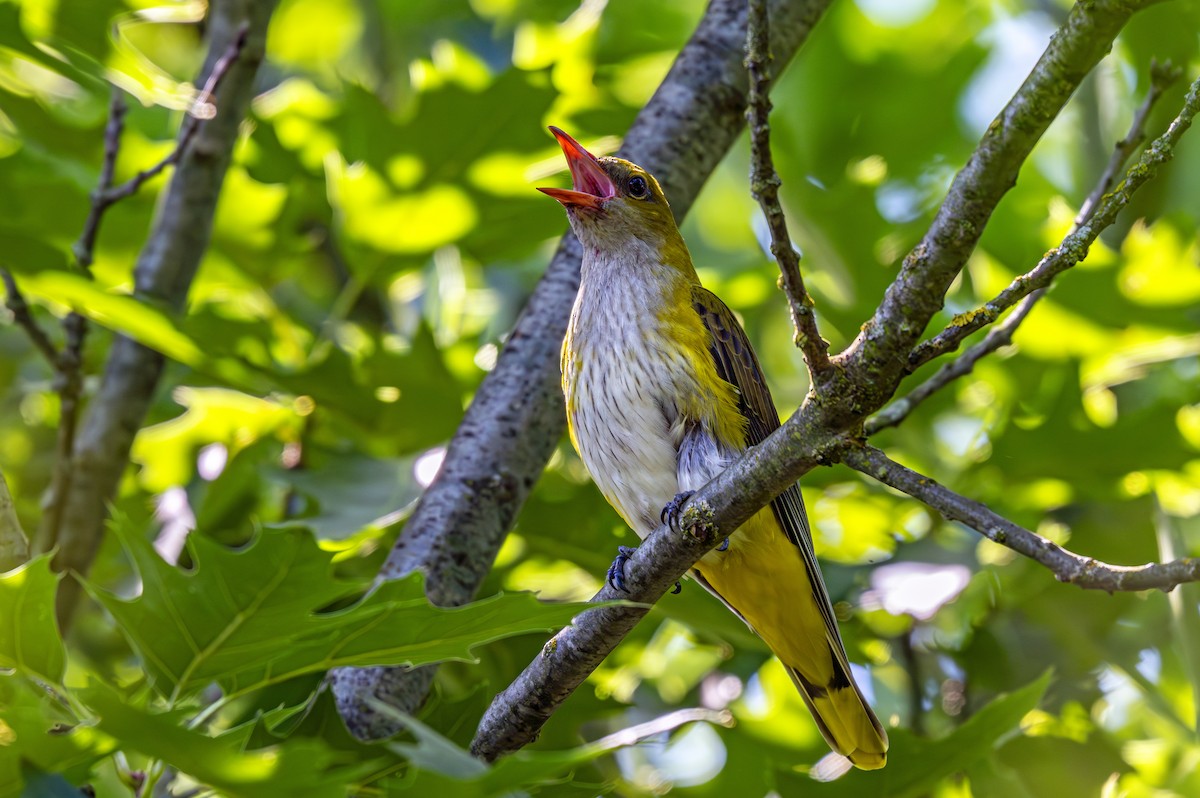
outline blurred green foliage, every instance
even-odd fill
[[[1200,795],[1194,673],[1178,643],[1178,625],[1195,623],[1195,599],[1173,607],[1162,594],[1099,596],[1060,584],[1045,570],[842,468],[814,471],[803,485],[849,649],[895,742],[887,770],[814,784],[826,748],[784,673],[740,622],[692,585],[664,600],[550,722],[537,746],[487,772],[462,752],[486,703],[538,652],[542,636],[510,636],[570,615],[514,595],[475,607],[486,628],[434,618],[407,582],[346,607],[380,565],[566,224],[557,205],[531,190],[564,170],[545,123],[560,124],[598,152],[612,151],[704,11],[700,0],[653,4],[629,0],[283,0],[271,26],[267,59],[219,205],[212,242],[182,316],[130,300],[131,272],[166,177],[113,208],[102,231],[91,283],[68,266],[99,172],[110,83],[133,97],[116,176],[124,179],[168,153],[204,51],[202,2],[159,5],[141,0],[0,1],[0,266],[11,269],[45,325],[76,307],[97,322],[84,356],[90,391],[116,331],[163,351],[171,362],[115,504],[116,523],[87,582],[95,597],[63,645],[50,620],[55,581],[44,558],[0,578],[0,796],[90,782],[100,796],[131,795],[131,771],[233,795],[446,794],[716,795],[1159,796]],[[1158,560],[1155,507],[1189,554],[1200,554],[1200,143],[1186,138],[1173,164],[1032,313],[1015,342],[878,439],[894,456],[1078,552],[1119,564]],[[842,0],[831,9],[774,90],[773,141],[787,209],[825,333],[836,351],[851,341],[931,219],[948,182],[1066,13],[1064,2]],[[1046,137],[997,212],[935,325],[989,298],[1060,240],[1145,92],[1152,57],[1200,69],[1200,3],[1177,0],[1141,12]],[[746,184],[748,146],[742,139],[712,177],[683,227],[702,278],[743,317],[785,416],[808,389]],[[521,515],[480,595],[529,590],[554,599],[584,599],[596,588],[616,545],[631,538],[563,443]],[[442,665],[432,701],[401,743],[366,746],[347,736],[318,680],[340,636],[356,630],[357,661],[414,659],[397,639],[412,634],[426,660],[479,658]],[[50,371],[18,328],[0,327],[0,461],[26,529],[36,528],[60,414]],[[730,709],[735,728],[695,724],[632,749],[581,745],[684,705]],[[1151,115],[1149,134],[1162,130],[1183,96],[1176,85]]]

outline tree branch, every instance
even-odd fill
[[[41,517],[35,541],[35,552],[49,551],[57,542],[65,499],[70,490],[73,473],[73,455],[81,395],[83,390],[83,349],[88,329],[87,318],[72,309],[63,320],[64,346],[53,363],[56,371],[55,390],[60,400],[59,421],[56,434],[56,449],[50,483],[43,500]],[[104,151],[97,188],[92,192],[89,212],[80,236],[72,248],[76,264],[84,274],[90,276],[95,244],[106,207],[102,200],[103,195],[112,185],[127,108],[118,89],[113,86],[104,136]]]
[[[946,329],[914,349],[909,358],[910,367],[915,368],[947,352],[954,350],[965,337],[991,323],[1005,310],[1034,291],[1048,286],[1055,276],[1084,260],[1091,245],[1103,230],[1114,222],[1118,214],[1131,200],[1136,191],[1156,175],[1159,168],[1173,158],[1176,145],[1200,110],[1200,78],[1190,88],[1183,107],[1166,132],[1152,143],[1143,153],[1137,164],[1128,170],[1125,180],[1112,193],[1105,195],[1093,217],[1066,236],[1060,246],[1048,252],[1034,269],[1018,278],[995,298],[981,307],[957,316]]]
[[[544,723],[647,613],[651,605],[661,598],[700,558],[757,512],[765,503],[795,481],[794,470],[808,470],[826,461],[842,442],[825,434],[820,448],[805,440],[784,443],[790,459],[787,469],[778,464],[780,458],[753,449],[693,495],[680,517],[681,535],[664,525],[644,539],[625,563],[625,591],[606,584],[593,598],[593,602],[626,600],[642,603],[643,607],[613,606],[584,612],[550,640],[532,663],[493,701],[481,721],[471,747],[472,753],[488,762],[519,749],[535,739]],[[781,429],[767,439],[762,446],[787,440]]]
[[[749,0],[745,64],[749,78],[749,101],[746,116],[750,133],[751,155],[751,193],[759,203],[767,223],[771,239],[770,250],[780,268],[782,285],[790,306],[796,345],[802,351],[813,385],[817,384],[819,376],[830,368],[828,344],[821,336],[817,325],[813,300],[806,290],[799,266],[799,254],[792,244],[778,194],[781,181],[774,167],[770,144],[769,113],[772,107],[769,92],[772,76],[770,71],[771,53],[769,47],[769,17],[766,0]]]
[[[448,449],[440,474],[424,494],[380,574],[381,579],[397,578],[418,569],[427,573],[426,591],[433,603],[451,607],[473,599],[516,515],[565,429],[559,370],[561,343],[577,289],[581,253],[576,238],[566,235],[501,352],[496,366],[484,381]],[[655,94],[630,128],[619,154],[656,174],[678,218],[684,216],[702,185],[741,131],[748,87],[742,57],[746,12],[744,0],[712,0],[701,22]],[[410,713],[422,704],[433,676],[433,669],[366,668],[334,670],[330,677],[340,713],[354,735],[372,740],[399,732],[397,724],[374,710],[364,698],[373,695]],[[776,23],[771,44],[783,64],[796,51],[831,0],[773,0]]]
[[[864,416],[878,409],[892,395],[906,368],[906,356],[942,301],[943,294],[977,240],[983,222],[1012,183],[1023,159],[1082,79],[1106,51],[1128,17],[1142,5],[1102,0],[1075,8],[1028,79],[991,128],[953,186],[924,244],[913,253],[868,325],[849,350],[834,358],[827,381],[778,429],[694,495],[683,507],[683,519],[699,523],[700,535],[674,535],[662,527],[644,540],[626,566],[628,594],[612,595],[606,587],[597,597],[653,602],[722,536],[731,532],[810,469],[827,462],[836,449],[846,444]],[[527,744],[550,715],[646,611],[642,609],[606,608],[582,614],[573,626],[559,633],[506,691],[496,698],[480,725],[471,749],[479,757],[490,760]]]
[[[0,278],[3,282],[6,290],[5,306],[12,313],[14,323],[23,328],[35,347],[53,368],[57,366],[59,354],[56,347],[31,313],[29,307],[12,274],[6,269],[0,269]]]
[[[211,43],[202,74],[206,75],[200,114],[212,116],[202,124],[185,122],[177,139],[176,169],[164,194],[149,238],[138,259],[134,273],[137,296],[177,309],[183,306],[191,282],[208,245],[217,199],[252,91],[256,71],[263,56],[267,24],[276,3],[271,0],[224,0],[211,4],[209,31]],[[99,391],[90,406],[74,448],[70,490],[65,493],[55,564],[58,569],[86,573],[102,539],[107,510],[128,462],[130,447],[156,389],[164,362],[162,355],[120,335],[114,342]],[[63,581],[58,596],[60,625],[66,628],[81,591],[78,581]],[[221,113],[211,114],[213,104]]]
[[[1003,322],[988,332],[984,339],[967,349],[959,358],[942,366],[934,375],[867,421],[864,426],[864,435],[869,436],[903,421],[918,405],[956,379],[971,373],[980,359],[1012,343],[1014,333],[1046,291],[1043,287],[1029,294]],[[1182,70],[1167,64],[1152,63],[1150,73],[1151,85],[1143,102],[1136,113],[1126,136],[1117,142],[1100,179],[1082,205],[1070,233],[1074,233],[1095,215],[1099,202],[1111,190],[1117,175],[1145,137],[1144,128],[1150,112],[1164,91],[1181,76]]]
[[[999,201],[1015,183],[1021,164],[1083,79],[1111,47],[1112,41],[1133,13],[1150,4],[1152,0],[1099,0],[1075,5],[1020,88],[988,128],[974,153],[954,180],[927,234],[910,254],[873,315],[851,346],[834,361],[845,368],[847,379],[837,390],[855,392],[854,411],[871,412],[890,398],[902,378],[912,371],[908,357],[933,315],[941,309],[947,289],[976,246],[986,224]]]
[[[1169,562],[1132,566],[1111,565],[1069,551],[1047,539],[1004,518],[982,504],[957,494],[933,480],[893,461],[878,449],[855,442],[842,449],[839,455],[842,462],[858,471],[923,502],[947,519],[961,523],[993,541],[1034,560],[1052,571],[1058,580],[1086,589],[1097,589],[1109,592],[1158,589],[1168,591],[1180,584],[1200,580],[1200,558],[1184,558]]]
[[[114,187],[113,183],[127,108],[120,90],[113,86],[109,114],[104,136],[104,153],[98,187],[92,192],[90,208],[81,234],[72,249],[77,265],[89,276],[100,227],[107,210],[122,199],[132,196],[149,180],[161,173],[167,166],[177,164],[189,146],[203,120],[212,118],[216,112],[212,102],[213,94],[231,65],[238,58],[245,43],[247,26],[243,24],[214,66],[204,89],[197,98],[184,121],[173,150],[155,165],[139,172],[126,182]],[[60,397],[60,420],[57,433],[56,454],[50,485],[43,503],[43,511],[34,550],[47,551],[58,543],[66,497],[70,493],[75,469],[74,454],[79,408],[83,385],[83,348],[88,330],[87,318],[74,310],[64,318],[65,346],[54,362],[57,372],[56,389]]]

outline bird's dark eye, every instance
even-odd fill
[[[633,176],[628,182],[627,187],[629,195],[636,199],[643,199],[647,197],[649,193],[647,181],[641,176]]]

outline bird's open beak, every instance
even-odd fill
[[[616,195],[616,187],[601,166],[598,159],[562,130],[551,125],[550,130],[557,140],[565,155],[573,180],[573,190],[539,187],[538,190],[552,197],[567,207],[581,207],[598,211],[604,201]]]

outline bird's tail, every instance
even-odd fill
[[[848,758],[858,769],[871,770],[882,768],[886,763],[886,754],[889,744],[886,732],[872,710],[843,662],[836,654],[832,657],[834,668],[833,678],[824,686],[814,684],[806,679],[798,669],[784,665],[813,716],[822,735],[832,749]]]

